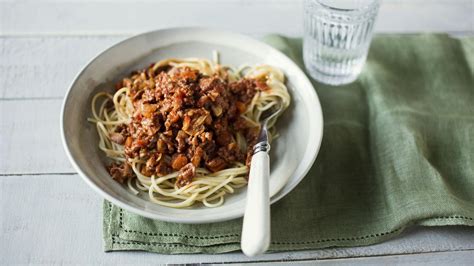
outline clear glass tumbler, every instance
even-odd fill
[[[308,72],[313,78],[323,83],[334,85],[346,84],[355,80],[360,73],[366,60],[368,50],[372,37],[373,28],[379,8],[380,0],[305,0],[304,5],[304,33],[303,52],[305,65]]]

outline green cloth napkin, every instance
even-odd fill
[[[325,121],[323,142],[317,159],[310,172],[295,189],[271,208],[272,230],[271,251],[311,249],[335,246],[356,246],[372,244],[397,236],[406,228],[412,225],[436,226],[445,225],[474,225],[474,38],[453,39],[445,35],[379,35],[373,40],[367,62],[358,80],[350,85],[333,87],[313,82],[321,101]],[[217,253],[233,251],[240,249],[241,219],[212,224],[191,225],[162,222],[141,217],[104,202],[104,230],[105,250],[144,250],[162,253]],[[267,42],[288,55],[303,68],[301,53],[302,46],[301,39],[292,39],[274,35],[266,38]]]

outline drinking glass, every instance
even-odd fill
[[[304,31],[303,54],[305,66],[308,72],[313,78],[323,83],[334,85],[346,84],[355,80],[360,73],[366,60],[368,49],[372,38],[372,34],[374,25],[380,4],[380,0],[304,0]]]

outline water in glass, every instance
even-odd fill
[[[372,32],[378,10],[379,4],[379,0],[305,0],[304,7],[304,38],[303,49],[305,65],[310,75],[315,79],[323,83],[337,85],[349,83],[355,80],[361,71],[366,59],[368,49],[372,36]]]

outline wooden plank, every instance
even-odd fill
[[[445,252],[422,254],[399,255],[391,256],[382,256],[359,258],[342,259],[332,260],[323,260],[318,264],[325,265],[375,265],[408,265],[412,266],[423,265],[472,265],[474,258],[474,252],[472,251],[463,251]],[[311,265],[311,262],[306,263],[301,263],[301,265]]]
[[[342,266],[346,265],[350,266],[380,265],[408,265],[412,266],[425,265],[471,265],[474,260],[474,251],[452,251],[450,252],[424,253],[420,254],[408,254],[388,256],[378,256],[354,258],[332,259],[312,260],[298,261],[296,264],[300,266],[308,265],[338,265]],[[261,263],[255,262],[257,263],[252,263],[244,264],[249,266],[254,265],[284,265],[295,264],[296,263],[283,262],[275,262]]]
[[[274,32],[298,36],[302,34],[302,0],[295,1],[291,0],[270,1],[266,0],[239,0],[217,1],[208,0],[188,1],[161,0],[144,2],[126,1],[117,1],[113,3],[109,1],[69,1],[65,2],[37,1],[9,1],[0,3],[0,15],[1,35],[48,34],[133,34],[158,28],[182,26],[201,26],[227,29],[246,33],[259,34]],[[471,0],[437,1],[387,0],[383,1],[376,30],[385,32],[454,31],[473,31],[473,16],[474,8]]]
[[[162,255],[140,252],[126,252],[104,253],[102,246],[102,229],[101,198],[76,175],[55,175],[35,176],[26,175],[22,176],[4,176],[0,178],[0,265],[19,264],[147,264],[164,263],[189,263],[204,262],[208,263],[266,261],[289,261],[315,259],[351,258],[383,255],[465,250],[474,249],[474,228],[464,227],[412,228],[403,236],[380,244],[365,247],[341,248],[267,254],[253,258],[247,258],[239,252],[219,255]]]
[[[115,43],[123,39],[125,37],[70,37],[66,38],[54,37],[16,38],[0,37],[0,98],[62,98],[73,79],[85,64],[100,52]]]
[[[68,161],[60,140],[59,116],[60,112],[61,100],[27,100],[19,101],[14,100],[10,101],[0,101],[0,134],[1,138],[0,145],[0,174],[43,173],[58,173],[75,172]]]

